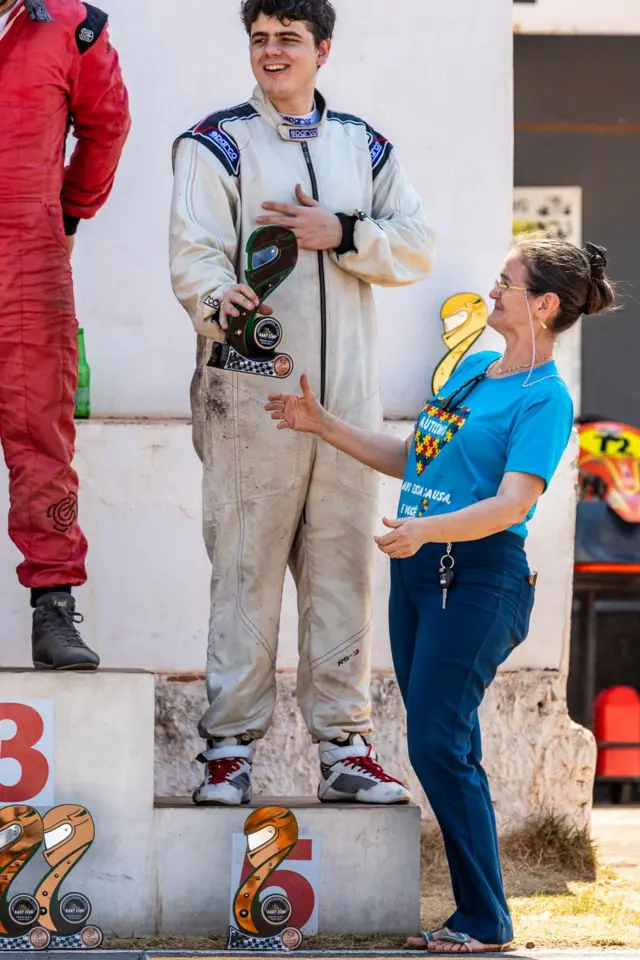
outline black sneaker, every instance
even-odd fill
[[[37,602],[33,617],[32,642],[32,651],[34,668],[44,670],[95,670],[100,665],[99,657],[84,643],[74,624],[83,622],[83,616],[75,612],[75,600],[69,593],[63,592],[44,594]]]

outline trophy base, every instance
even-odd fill
[[[93,925],[87,925],[78,931],[70,934],[53,934],[44,927],[36,926],[22,935],[10,937],[0,935],[0,955],[4,952],[26,951],[61,950],[89,950],[98,948],[102,944],[104,937],[101,929]]]
[[[229,344],[214,342],[208,366],[234,372],[280,379],[288,377],[293,370],[294,366],[292,359],[286,354],[275,354],[268,359],[249,358],[242,355]]]
[[[303,939],[301,932],[297,928],[288,927],[279,934],[263,937],[247,934],[232,926],[229,929],[227,951],[282,953],[293,952],[301,947]]]
[[[50,949],[65,950],[89,950],[98,948],[102,943],[104,938],[102,930],[94,925],[87,925],[77,932],[69,934],[52,934],[51,940]]]
[[[46,929],[39,926],[35,926],[29,931],[17,936],[0,936],[0,953],[7,951],[16,951],[45,950],[50,946],[52,938],[50,932]]]

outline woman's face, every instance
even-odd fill
[[[526,294],[528,286],[528,275],[526,265],[518,251],[514,249],[507,257],[503,265],[500,276],[489,296],[494,302],[494,308],[488,320],[489,325],[494,329],[502,333],[522,330],[529,326],[529,314],[527,309]],[[530,303],[532,298],[529,293]]]

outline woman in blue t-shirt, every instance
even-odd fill
[[[557,336],[575,324],[582,314],[595,314],[611,306],[614,294],[605,274],[606,251],[589,243],[584,251],[562,240],[525,240],[512,249],[491,294],[495,306],[489,322],[506,340],[505,353],[479,352],[462,362],[438,396],[428,401],[407,441],[361,430],[324,411],[302,376],[302,396],[275,395],[266,406],[279,428],[310,432],[371,468],[403,480],[397,519],[383,519],[389,533],[375,539],[380,549],[391,558],[390,633],[395,670],[406,708],[409,756],[443,832],[457,910],[442,927],[408,940],[407,947],[443,953],[495,951],[510,946],[513,931],[501,875],[495,818],[486,776],[482,766],[478,708],[500,665],[527,635],[534,598],[535,576],[530,573],[524,547],[528,524],[559,463],[572,432],[573,402],[552,358]]]

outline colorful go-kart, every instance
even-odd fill
[[[577,515],[576,546],[576,565],[616,566],[617,572],[624,572],[623,568],[632,568],[627,572],[640,572],[640,430],[622,423],[610,421],[582,420],[578,425],[580,441],[579,464],[579,501]]]

